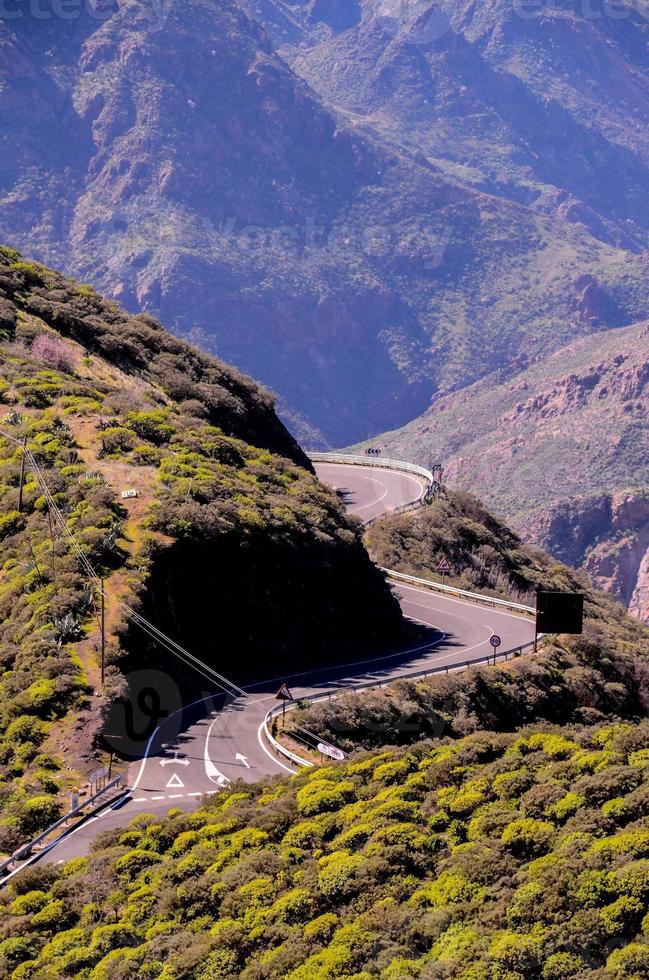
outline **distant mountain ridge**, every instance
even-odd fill
[[[603,53],[621,59],[619,111],[602,119],[580,103],[572,114],[560,102],[574,98],[570,86],[545,85],[531,69],[539,52],[557,51],[545,21],[511,20],[508,4],[449,3],[442,8],[450,29],[418,34],[420,21],[376,3],[251,3],[247,12],[234,2],[100,8],[71,20],[25,17],[0,23],[0,237],[96,285],[132,310],[142,308],[273,388],[292,428],[313,444],[343,444],[405,423],[424,411],[434,393],[464,386],[499,368],[509,375],[577,336],[638,321],[649,315],[649,286],[641,253],[647,242],[643,135],[614,145],[615,125],[624,136],[623,87],[644,84],[638,61],[643,19],[624,21],[624,35],[612,47],[601,28],[588,27]],[[560,50],[580,52],[583,30]],[[542,156],[550,132],[553,156]]]
[[[540,5],[504,0],[443,0],[439,3],[391,0],[362,0],[354,27],[341,32],[313,24],[314,4],[309,4],[300,45],[281,47],[294,66],[325,98],[365,116],[367,124],[407,148],[418,148],[441,168],[490,193],[585,226],[598,239],[636,251],[648,247],[649,87],[646,74],[649,19],[641,5],[581,5],[565,0]]]

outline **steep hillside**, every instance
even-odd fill
[[[497,196],[516,201],[589,229],[596,238],[640,250],[647,247],[649,227],[647,220],[649,88],[646,72],[646,47],[649,34],[646,12],[637,5],[576,4],[570,0],[539,4],[501,0],[445,0],[441,3],[362,0],[351,23],[334,25],[327,16],[326,5],[296,5],[302,28],[299,38],[287,36],[266,12],[272,34],[296,69],[328,100],[355,113],[367,126],[410,151],[419,150],[439,168]]]
[[[644,323],[577,341],[510,380],[496,374],[465,390],[434,398],[426,413],[406,427],[374,440],[388,454],[428,464],[433,456],[445,462],[448,484],[475,492],[500,513],[505,514],[519,532],[563,560],[584,569],[645,619],[647,615],[647,552],[649,548],[649,517],[646,500],[649,483],[649,325]]]
[[[86,287],[2,248],[0,252],[0,525],[0,701],[0,849],[7,850],[54,817],[62,805],[58,794],[98,767],[95,738],[116,699],[133,693],[145,666],[156,668],[162,716],[195,690],[217,690],[132,622],[133,609],[216,669],[240,682],[274,675],[283,666],[325,661],[394,642],[401,636],[401,614],[380,573],[370,563],[355,524],[348,521],[335,495],[316,480],[303,454],[275,416],[271,397],[242,375],[169,335],[149,316],[130,316]],[[106,685],[102,688],[99,667],[98,583],[86,574],[85,560],[106,583]],[[120,750],[122,732],[114,719],[127,717],[123,710],[110,720],[111,745]],[[30,453],[20,500],[22,440]]]
[[[555,724],[589,724],[622,718],[640,721],[649,706],[649,628],[632,619],[607,593],[596,590],[584,575],[576,572],[525,543],[500,520],[488,512],[472,494],[450,492],[417,512],[389,517],[372,525],[367,534],[367,545],[375,560],[396,570],[439,581],[436,569],[442,555],[450,559],[452,584],[533,603],[538,588],[586,594],[584,635],[548,637],[537,655],[514,658],[503,665],[486,667],[455,675],[437,675],[421,681],[401,681],[387,688],[364,693],[348,693],[331,702],[315,703],[297,714],[305,727],[347,748],[409,743],[444,732],[456,737],[484,728],[507,732],[539,720]]]
[[[123,830],[105,833],[90,857],[25,873],[3,896],[0,912],[0,970],[14,980],[39,977],[136,978],[335,980],[345,978],[399,980],[643,980],[649,970],[649,729],[646,723],[566,729],[536,726],[511,736],[483,732],[457,741],[357,758],[344,765],[318,769],[289,781],[238,787],[212,798],[208,806],[191,815],[174,812],[164,819],[142,815]]]
[[[643,262],[630,250],[639,234],[626,220],[622,198],[637,216],[644,212],[644,175],[606,143],[585,140],[566,149],[570,160],[592,154],[599,170],[578,173],[580,185],[598,190],[610,177],[618,202],[605,219],[607,232],[570,221],[561,208],[536,206],[528,194],[499,195],[495,180],[475,179],[470,168],[445,164],[413,144],[400,143],[340,102],[328,104],[276,54],[265,30],[235,3],[191,3],[91,8],[73,19],[24,16],[0,22],[0,236],[104,290],[128,306],[160,315],[171,328],[246,370],[278,392],[283,413],[313,442],[346,443],[406,423],[425,409],[433,392],[469,383],[500,367],[508,373],[575,337],[649,316],[649,291]],[[308,4],[312,29],[353,32],[353,5]],[[536,154],[548,128],[563,138],[567,127],[531,114],[528,100],[515,92],[497,96],[540,130],[520,165]],[[268,3],[252,11],[271,25],[275,15],[294,28],[301,5]],[[591,276],[598,299],[594,306],[580,307],[582,277]],[[391,28],[371,35],[387,56],[399,42]],[[415,100],[427,95],[406,73],[402,82]],[[481,59],[476,47],[462,41],[466,57]],[[484,87],[482,74],[476,73],[474,99]],[[462,101],[452,116],[458,126],[464,113]],[[466,156],[465,140],[458,138],[457,156]],[[489,131],[474,154],[482,158]],[[380,64],[375,45],[367,57]]]

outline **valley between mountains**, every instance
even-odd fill
[[[0,980],[649,980],[649,2],[638,0],[12,0],[0,5]],[[534,623],[539,592],[583,610],[583,623]]]

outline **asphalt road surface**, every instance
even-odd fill
[[[109,807],[69,833],[40,859],[59,863],[87,852],[92,841],[103,830],[124,825],[140,813],[163,813],[174,807],[191,810],[207,797],[239,779],[249,782],[274,774],[293,771],[287,763],[276,758],[259,731],[281,683],[286,680],[295,699],[367,681],[385,681],[432,665],[456,668],[468,660],[493,653],[489,638],[496,632],[502,637],[502,650],[512,649],[533,640],[533,622],[514,614],[401,584],[394,587],[406,616],[431,628],[423,646],[378,658],[290,676],[277,677],[249,687],[246,698],[209,697],[168,717],[151,736],[144,759],[131,765],[129,773],[130,798],[116,810]],[[340,493],[350,511],[365,521],[421,498],[427,488],[424,479],[385,469],[324,463],[316,465],[317,475]]]
[[[375,467],[367,467],[325,463],[319,463],[314,465],[320,479],[334,488],[345,502],[347,509],[366,523],[377,517],[383,516],[405,505],[417,502],[422,499],[428,489],[428,482],[422,477],[393,470],[380,468],[380,463]]]

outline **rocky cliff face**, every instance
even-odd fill
[[[313,25],[314,11],[308,7],[299,44],[291,43],[271,26],[277,42],[300,73],[323,95],[365,117],[367,124],[407,147],[416,147],[444,168],[462,167],[465,177],[496,195],[514,200],[589,229],[595,237],[629,247],[644,247],[649,226],[635,204],[647,199],[649,95],[643,54],[649,33],[646,15],[631,5],[615,17],[606,11],[559,0],[550,4],[511,3],[504,0],[445,0],[440,4],[417,0],[362,0],[355,24],[342,31]]]
[[[647,578],[649,538],[648,486],[649,462],[649,325],[644,323],[617,331],[611,331],[578,341],[510,379],[496,376],[477,385],[435,399],[426,414],[408,426],[374,441],[383,451],[429,463],[432,456],[445,462],[449,484],[480,493],[493,507],[511,518],[517,530],[566,562],[586,569],[601,585],[608,588],[642,618],[647,617]]]
[[[592,499],[583,499],[559,505],[548,513],[541,514],[532,523],[529,530],[533,539],[540,545],[574,566],[583,568],[598,586],[610,592],[627,606],[632,614],[649,623],[649,493],[640,491],[636,493],[618,493]]]

